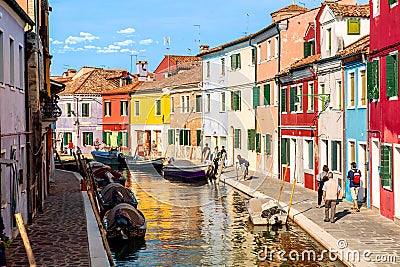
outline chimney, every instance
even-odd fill
[[[209,45],[205,44],[201,44],[203,45],[200,45],[200,52],[204,52],[209,50]]]
[[[136,64],[137,71],[138,77],[138,81],[146,81],[148,74],[148,62],[146,61],[137,61]]]

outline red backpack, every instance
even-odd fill
[[[357,170],[353,170],[353,182],[354,184],[359,185],[360,183],[361,174],[360,170],[356,169]]]

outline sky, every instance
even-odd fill
[[[79,69],[84,66],[123,69],[130,71],[133,63],[133,73],[135,73],[135,60],[148,61],[150,72],[156,68],[166,54],[179,55],[196,55],[199,51],[199,44],[207,44],[213,47],[232,41],[243,36],[247,33],[253,33],[267,26],[271,23],[270,13],[291,4],[293,0],[245,0],[230,0],[226,1],[208,0],[175,0],[171,1],[163,0],[144,1],[116,0],[111,1],[77,0],[48,0],[52,10],[50,14],[50,46],[52,57],[51,76],[59,76],[68,69]],[[313,8],[319,6],[322,1],[312,0],[295,1],[297,5]],[[357,0],[357,4],[366,4],[369,0]],[[164,40],[169,39],[169,46]]]

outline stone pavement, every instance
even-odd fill
[[[79,182],[73,173],[56,171],[56,180],[55,184],[51,186],[50,194],[46,200],[44,211],[38,214],[31,225],[26,225],[26,229],[36,262],[38,266],[91,266],[90,262],[88,237],[84,203]],[[7,266],[11,267],[18,266],[28,267],[29,264],[23,243],[19,235],[12,243],[11,247],[6,250]]]
[[[344,264],[351,266],[400,266],[400,226],[366,208],[362,208],[360,212],[355,212],[351,210],[352,204],[344,199],[337,205],[336,212],[337,219],[335,223],[324,222],[324,208],[316,208],[317,200],[317,192],[305,188],[301,185],[296,185],[292,208],[290,214],[298,224],[325,247],[340,251],[343,246]],[[276,199],[278,195],[282,182],[275,178],[266,177],[264,174],[249,172],[254,175],[249,180],[238,182],[236,179],[237,175],[234,167],[226,168],[221,177],[221,180],[238,189],[250,195],[254,196],[261,195],[261,193]],[[284,203],[289,203],[292,188],[292,184],[285,183],[280,201]],[[354,256],[345,254],[355,252],[360,256],[360,261]],[[238,175],[240,178],[240,170]]]

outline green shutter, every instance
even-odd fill
[[[260,105],[260,88],[259,86],[255,86],[254,88],[253,86],[253,107],[261,106]]]
[[[124,115],[123,114],[123,103],[124,102],[120,101],[120,116]]]
[[[266,153],[267,155],[271,155],[271,136],[270,134],[266,134],[266,145],[265,143],[266,147]]]
[[[286,107],[287,103],[286,98],[287,96],[286,89],[282,89],[281,92],[281,104],[280,102],[281,108],[281,112],[287,112],[287,105]]]
[[[169,145],[174,144],[174,131],[176,130],[172,129],[168,129],[168,143],[171,144]]]
[[[197,146],[200,146],[201,144],[202,139],[201,141],[202,134],[200,133],[203,131],[199,130],[196,130]]]
[[[184,143],[184,131],[183,130],[179,130],[179,145],[183,145]]]
[[[234,91],[233,94],[233,109],[234,111],[239,110],[240,110],[240,91]]]
[[[311,43],[309,42],[304,42],[304,58],[306,58],[310,56],[311,56]]]
[[[240,148],[240,142],[241,134],[241,130],[239,129],[234,129],[234,148]]]
[[[314,154],[313,149],[313,141],[308,141],[308,158],[309,162],[308,163],[308,167],[309,169],[313,169]]]
[[[239,52],[237,55],[236,53],[237,61],[237,68],[239,68],[240,70],[241,66],[241,57]]]
[[[89,132],[89,145],[91,145],[92,147],[93,143],[93,132]]]
[[[234,70],[237,68],[237,58],[235,53],[234,55],[232,55],[230,56],[231,60],[231,69]]]
[[[331,167],[332,165],[331,169],[333,170],[337,170],[338,169],[337,162],[338,161],[337,157],[338,153],[337,148],[337,143],[336,141],[332,141],[332,150]]]
[[[389,5],[391,5],[397,2],[399,0],[388,0]]]
[[[388,98],[393,96],[397,96],[398,94],[398,55],[396,54],[394,55],[388,55],[386,58],[386,94]]]
[[[190,144],[190,130],[185,129],[184,131],[183,129],[184,135],[183,133],[184,137],[184,143],[182,144],[187,145],[189,146]]]
[[[392,163],[391,165],[392,157],[392,147],[388,146],[381,146],[381,185],[386,187],[390,187],[391,189],[392,183],[392,169],[391,171]]]
[[[367,95],[368,99],[372,100],[373,99],[379,99],[379,61],[373,60],[375,61],[367,62]]]
[[[254,151],[255,147],[255,129],[248,129],[248,150]]]
[[[296,87],[291,87],[290,90],[290,111],[292,112],[296,110],[295,108],[296,96]]]
[[[63,142],[64,146],[67,146],[69,142],[68,137],[68,133],[64,133],[63,136]]]
[[[259,133],[257,133],[255,137],[256,137],[256,151],[257,153],[261,153],[261,134]]]
[[[264,87],[264,105],[270,105],[270,84],[265,84]]]
[[[117,141],[117,145],[120,146],[121,144],[122,136],[122,132],[118,132]]]
[[[289,139],[287,138],[282,138],[281,141],[281,164],[285,164],[289,163],[290,159],[290,152]]]
[[[358,18],[349,18],[347,21],[347,33],[350,35],[359,35],[360,33],[360,19]]]
[[[254,47],[252,50],[252,63],[253,65],[256,64],[256,50]]]

